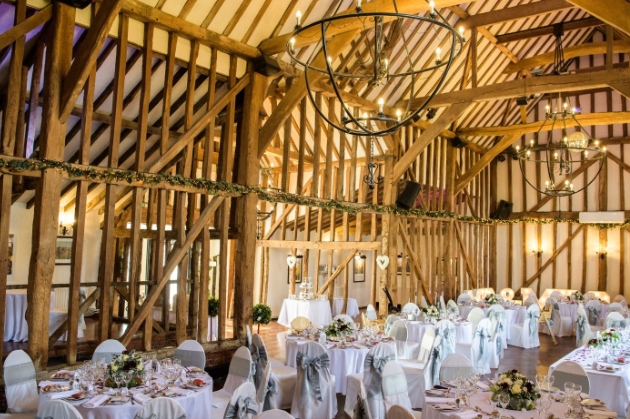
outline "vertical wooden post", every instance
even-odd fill
[[[256,248],[256,212],[257,196],[253,194],[247,194],[236,199],[236,227],[239,234],[239,238],[236,249],[235,279],[234,288],[235,295],[239,295],[234,302],[234,325],[235,335],[242,339],[246,336],[245,326],[252,323],[252,311],[254,302],[253,293],[255,276]],[[262,75],[251,70],[248,76],[250,80],[245,92],[241,136],[238,140],[239,144],[239,155],[237,173],[237,183],[246,186],[254,186],[258,184],[259,167],[260,162],[257,156],[258,144],[258,135],[261,121],[260,114],[267,89],[267,79]]]
[[[379,298],[379,313],[381,317],[387,316],[388,312],[388,301],[386,296],[382,289],[384,287],[396,280],[397,259],[396,221],[393,214],[387,214],[382,216],[381,227],[381,239],[382,245],[380,254],[389,256],[389,264],[386,270],[381,271],[381,275],[380,288],[378,292]],[[382,184],[384,188],[383,201],[383,205],[390,205],[394,202],[393,195],[392,175],[394,162],[394,156],[390,155],[385,155],[384,178]]]
[[[28,308],[26,317],[29,328],[28,339],[29,354],[37,369],[45,368],[48,360],[48,342],[50,299],[50,293],[55,263],[55,252],[59,213],[60,191],[62,176],[59,171],[52,169],[42,170],[42,176],[37,184],[35,196],[35,206],[32,233],[33,240],[29,271],[27,297]],[[75,11],[72,7],[59,3],[54,3],[51,36],[46,56],[45,82],[40,149],[40,157],[62,161],[65,143],[66,126],[60,122],[60,99],[62,86],[71,64],[71,59]]]

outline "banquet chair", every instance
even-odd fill
[[[461,293],[457,298],[457,304],[461,304],[465,302],[470,302],[471,300],[471,296],[467,293]]]
[[[125,346],[117,340],[113,339],[108,339],[99,344],[93,353],[92,360],[95,361],[101,358],[105,358],[105,363],[109,364],[116,357],[126,350]]]
[[[261,336],[255,333],[252,337],[252,347],[249,351],[256,370],[254,374],[254,383],[258,389],[260,386],[260,378],[265,369],[266,365],[270,365],[272,372],[278,383],[278,393],[277,402],[280,407],[288,409],[290,407],[294,388],[297,377],[297,370],[287,365],[282,361],[277,359],[269,359],[267,353],[266,346]]]
[[[412,412],[411,402],[408,393],[408,388],[406,379],[402,367],[395,361],[390,361],[384,367],[382,375],[382,381],[383,399],[385,407],[385,411],[388,412],[393,405],[400,405]]]
[[[561,361],[556,367],[551,374],[554,379],[554,385],[563,391],[565,382],[571,382],[582,386],[582,392],[586,394],[590,394],[590,383],[589,378],[584,368],[578,363],[571,361]]]
[[[438,309],[441,310],[446,310],[446,304],[444,300],[444,296],[442,295],[441,294],[439,301],[439,305]]]
[[[595,294],[591,292],[588,292],[583,296],[585,301],[597,300],[597,298]]]
[[[312,327],[312,325],[311,321],[307,318],[302,316],[297,316],[291,323],[291,328],[298,332],[300,332],[311,327]]]
[[[428,308],[428,304],[426,299],[424,295],[422,296],[421,297],[421,307],[424,308]]]
[[[38,409],[38,392],[36,380],[36,373],[34,365],[28,354],[22,350],[15,350],[8,355],[4,363],[4,376],[5,392],[8,413],[30,413],[34,414]]]
[[[378,321],[378,316],[376,311],[373,305],[372,304],[368,304],[366,311],[366,318],[371,321]]]
[[[256,419],[293,419],[293,418],[290,414],[283,410],[277,409],[271,409],[263,412],[257,416],[256,415]]]
[[[408,331],[406,322],[398,319],[389,330],[387,333],[389,337],[394,338],[396,343],[397,359],[413,359],[417,358],[420,345],[416,342],[412,342],[408,341]]]
[[[459,309],[456,302],[451,299],[447,302],[447,310],[448,314],[452,314],[459,315]]]
[[[524,348],[530,348],[539,347],[540,343],[538,333],[538,323],[540,316],[540,307],[536,304],[532,304],[527,308],[524,321],[522,325],[516,324],[512,324],[510,328],[510,337],[508,340],[508,345]]]
[[[223,389],[213,392],[212,399],[213,408],[211,416],[215,418],[222,417],[232,395],[238,387],[245,383],[253,381],[254,366],[249,349],[244,346],[240,346],[231,359],[227,377]]]
[[[398,364],[402,367],[407,382],[408,392],[413,408],[421,408],[424,402],[424,391],[433,387],[433,367],[435,363],[433,354],[435,345],[439,345],[435,352],[439,354],[442,339],[435,336],[435,330],[432,328],[428,328],[423,335],[421,343],[420,353],[417,360],[398,360]]]
[[[482,320],[485,316],[484,312],[481,308],[477,307],[473,307],[470,311],[467,317],[467,320],[471,322],[473,325],[473,330],[476,330],[477,325],[481,319]]]
[[[622,309],[626,309],[627,311],[628,307],[628,304],[626,300],[625,299],[620,302],[620,303],[622,307]]]
[[[505,311],[504,307],[499,304],[495,304],[489,307],[487,317],[491,320],[492,324],[492,329],[493,333],[499,333],[497,336],[497,346],[500,342],[500,349],[499,354],[500,358],[503,358],[503,350],[507,348],[507,315]]]
[[[620,303],[623,301],[625,301],[625,297],[622,295],[617,295],[613,300],[613,302]]]
[[[335,417],[337,409],[336,403],[335,380],[329,369],[330,363],[329,356],[323,346],[316,342],[308,342],[301,347],[297,357],[297,380],[291,410],[291,415],[296,418],[307,419],[330,419]]]
[[[414,413],[420,413],[412,411],[405,407],[397,404],[394,404],[387,412],[386,419],[413,419],[418,416],[414,416]]]
[[[60,400],[50,400],[42,403],[41,407],[39,408],[35,417],[37,419],[82,419],[80,412],[70,403]]]
[[[238,387],[232,396],[223,416],[224,419],[253,419],[258,413],[258,404],[256,401],[256,390],[253,384],[249,382],[247,382]]]
[[[577,310],[576,331],[576,347],[585,346],[591,338],[591,329],[587,317],[586,312],[582,303],[580,303]]]
[[[550,293],[550,298],[553,298],[556,302],[560,302],[563,300],[563,296],[561,292],[559,291],[554,291]]]
[[[386,334],[387,334],[396,321],[400,320],[400,317],[392,314],[393,315],[389,315],[385,321],[384,330]]]
[[[535,298],[531,296],[529,296],[524,302],[524,306],[527,307],[531,306],[532,305],[537,305],[537,302]]]
[[[568,316],[562,316],[560,312],[560,307],[557,299],[550,297],[551,318],[553,334],[558,337],[572,336],[573,332],[573,322],[572,317]]]
[[[277,409],[278,382],[271,369],[271,365],[267,362],[261,377],[260,384],[257,389],[256,398],[259,407],[258,412],[260,413],[269,410]]]
[[[445,380],[450,381],[456,380],[460,377],[466,379],[471,377],[475,371],[472,362],[465,355],[459,354],[451,354],[445,358],[440,368],[439,375],[440,382]]]
[[[610,303],[608,309],[608,313],[615,312],[621,312],[622,308],[621,304],[618,302],[613,302],[615,303]]]
[[[602,307],[600,301],[591,299],[591,300],[587,301],[585,305],[585,309],[587,314],[588,321],[591,326],[600,326],[600,319]]]
[[[359,390],[352,413],[351,417],[354,419],[372,419],[372,417],[368,403],[367,398],[367,394],[364,386],[362,382],[359,382]],[[386,417],[383,414],[383,419]]]
[[[348,315],[346,314],[339,314],[333,317],[333,321],[336,321],[340,319],[352,325],[354,324],[354,319]]]
[[[463,355],[471,361],[475,372],[482,374],[490,374],[490,357],[492,353],[496,351],[496,345],[495,341],[492,341],[492,334],[491,330],[492,326],[490,319],[484,317],[478,324],[471,344],[465,343],[459,343],[456,347],[456,353]]]
[[[410,302],[406,304],[405,304],[402,309],[401,311],[403,315],[411,320],[417,320],[419,315],[420,315],[420,310],[418,306],[415,304]]]
[[[138,411],[134,417],[134,419],[185,419],[186,417],[183,407],[176,401],[170,398],[164,397],[158,397],[151,400],[147,403]]]
[[[500,293],[501,295],[505,301],[512,301],[514,297],[515,294],[513,289],[509,288],[505,288],[500,291]]]
[[[436,324],[435,331],[436,336],[440,336],[442,340],[441,358],[440,362],[448,355],[455,352],[456,348],[456,332],[454,324],[448,320],[441,320]]]
[[[178,346],[172,358],[181,360],[181,366],[188,367],[192,366],[197,367],[203,370],[205,368],[206,360],[205,352],[200,343],[194,340],[187,340]]]
[[[618,312],[611,312],[606,316],[605,323],[605,327],[606,329],[613,328],[625,328],[626,326],[626,322],[623,316]]]
[[[385,413],[382,396],[382,371],[386,363],[396,359],[396,354],[392,346],[387,343],[379,343],[370,349],[365,358],[363,372],[348,375],[347,380],[346,396],[344,410],[349,416],[352,416],[360,393],[360,388],[368,389],[366,399],[372,419],[384,419]]]

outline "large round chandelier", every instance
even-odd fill
[[[379,6],[384,8],[382,0],[369,3],[369,10],[363,9],[361,0],[357,0],[354,12],[333,15],[301,27],[301,12],[296,15],[297,23],[293,36],[286,44],[287,52],[294,61],[303,67],[308,95],[315,109],[322,118],[337,129],[350,135],[367,136],[378,136],[389,135],[416,118],[441,88],[453,61],[461,53],[464,41],[462,27],[459,34],[435,8],[433,1],[429,2],[429,17],[400,13],[395,0],[391,0],[392,6],[386,11],[378,11]],[[328,54],[328,40],[333,36],[328,31],[346,27],[362,27],[359,41],[367,45],[365,50],[351,67],[334,69],[334,58]],[[311,71],[327,75],[329,83],[343,109],[341,119],[330,118],[316,102],[310,75]],[[367,87],[381,96],[377,99],[378,110],[354,115],[344,99],[344,93],[348,93],[358,85]],[[395,83],[400,84],[409,88],[408,99],[406,108],[391,110],[385,107],[384,93]],[[421,62],[412,58],[412,49],[419,37],[427,33],[440,44],[430,58]],[[411,99],[418,95],[421,76],[437,72],[441,72],[431,91],[420,106],[411,106]],[[296,46],[304,42],[310,43],[315,36],[319,40],[307,59],[301,59],[296,52]],[[320,47],[326,60],[316,60]]]
[[[559,93],[555,101],[552,97],[546,108],[546,117],[538,132],[550,124],[550,137],[546,144],[538,145],[532,139],[528,145],[522,149],[517,145],[516,154],[524,178],[529,185],[543,194],[556,197],[564,197],[573,195],[587,188],[597,177],[601,171],[604,163],[606,152],[606,147],[600,147],[598,141],[591,138],[582,127],[576,117],[580,110],[570,106],[570,101],[563,101]],[[527,175],[527,169],[530,165],[534,167],[540,165],[546,172],[547,178],[543,187],[530,180]],[[553,139],[553,131],[561,129],[564,134],[569,127],[576,127],[575,131],[558,139]],[[584,180],[580,188],[574,185],[574,177],[581,166],[582,168]],[[593,164],[598,164],[596,173],[589,178],[587,169]]]

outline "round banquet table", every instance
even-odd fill
[[[346,313],[342,313],[343,305],[343,298],[335,297],[333,301],[333,305],[332,314],[333,317],[339,314],[346,314],[353,318],[359,315],[360,313],[358,306],[357,300],[354,298],[348,298],[347,308],[346,309]]]
[[[563,317],[571,317],[572,323],[576,323],[577,319],[577,311],[580,304],[563,303],[559,304],[560,315]],[[605,319],[608,311],[609,304],[603,303],[602,301],[601,306],[600,319],[603,320]]]
[[[330,357],[330,373],[335,376],[335,392],[345,395],[347,387],[347,376],[354,373],[363,372],[365,358],[369,351],[368,347],[355,342],[354,346],[344,349],[335,348],[333,344],[328,344],[324,345]],[[310,341],[304,338],[292,339],[288,338],[286,341],[286,355],[287,365],[296,369],[296,358],[300,346],[305,344]],[[391,341],[389,342],[395,349],[395,342]]]
[[[408,332],[408,340],[414,342],[420,343],[425,332],[429,328],[434,328],[436,325],[429,323],[425,323],[418,321],[406,321]],[[472,343],[473,335],[473,326],[471,322],[465,321],[460,322],[454,322],[456,333],[456,343]]]
[[[331,307],[329,301],[330,300],[310,300],[284,299],[280,314],[278,318],[278,324],[287,327],[291,327],[291,323],[295,318],[300,316],[308,318],[315,327],[328,326],[332,321]]]
[[[184,409],[187,418],[195,418],[208,417],[212,409],[212,391],[213,385],[211,377],[203,378],[208,384],[199,391],[194,391],[187,396],[177,397],[173,397]],[[142,407],[142,405],[130,401],[121,405],[101,406],[90,408],[82,406],[84,402],[70,402],[79,412],[83,419],[109,419],[134,418],[136,414]],[[50,400],[46,394],[40,392],[39,399],[39,407],[44,403]],[[70,382],[54,382],[57,384],[69,383]]]
[[[27,342],[28,338],[28,325],[25,316],[27,308],[27,295],[26,290],[22,289],[6,290],[5,315],[4,332],[3,341]],[[51,315],[53,312],[57,313],[54,309],[54,292],[51,291],[50,306]],[[53,324],[49,329],[52,334],[58,325],[56,320],[58,316],[53,318]],[[60,321],[63,322],[65,318]]]
[[[450,419],[454,418],[469,419],[475,419],[480,413],[472,410],[451,412],[453,411],[441,412],[431,405],[449,402],[454,403],[455,398],[425,397],[425,400],[422,411],[422,419]],[[470,406],[479,408],[486,413],[481,415],[485,419],[490,418],[489,414],[492,409],[488,401],[491,393],[489,392],[475,394],[471,399]],[[517,411],[498,408],[501,417],[510,417],[514,419],[533,419],[538,418],[538,414],[536,410],[526,411]],[[557,418],[561,418],[565,417],[568,409],[564,403],[552,401],[552,405],[547,413],[552,414]]]
[[[505,309],[506,317],[506,329],[505,331],[506,335],[506,339],[510,339],[510,330],[512,324],[523,324],[525,319],[526,307],[522,306],[516,306],[518,307]],[[458,305],[459,310],[462,318],[467,318],[472,308],[477,307],[474,305]],[[483,311],[486,316],[489,308],[487,305],[486,307],[482,308]]]

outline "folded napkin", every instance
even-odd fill
[[[143,405],[153,399],[149,396],[145,394],[141,393],[136,393],[138,394],[134,394],[133,397],[134,401]]]
[[[451,419],[469,419],[476,418],[479,414],[473,410],[466,410],[464,411],[450,414],[449,417]]]
[[[455,402],[455,398],[435,397],[431,397],[425,396],[425,403],[428,404],[454,404]]]
[[[604,406],[604,404],[601,400],[597,399],[592,399],[588,398],[583,400],[582,400],[581,404],[584,406],[588,407],[591,406]]]
[[[49,385],[55,386],[56,385],[68,385],[69,383],[69,381],[48,381],[44,380],[46,381],[42,381],[38,384],[40,388],[42,388]]]
[[[595,410],[591,409],[583,408],[585,415],[587,415],[592,418],[600,419],[607,418],[616,418],[618,414],[614,411]]]
[[[194,391],[185,389],[178,387],[172,387],[168,389],[177,394],[181,396],[187,396],[191,394],[194,394]]]
[[[63,399],[69,397],[74,394],[78,392],[77,390],[73,390],[69,391],[65,391],[61,392],[49,393],[47,395],[48,398],[52,400]]]
[[[108,400],[110,396],[105,394],[101,394],[94,397],[90,400],[84,403],[83,406],[87,408],[92,408],[97,407],[103,404]]]
[[[486,384],[480,381],[477,381],[476,386],[485,391],[487,391],[489,390],[489,386]]]
[[[432,389],[424,391],[426,392],[424,393],[429,396],[444,398],[445,397],[448,395],[448,391],[440,389]]]

